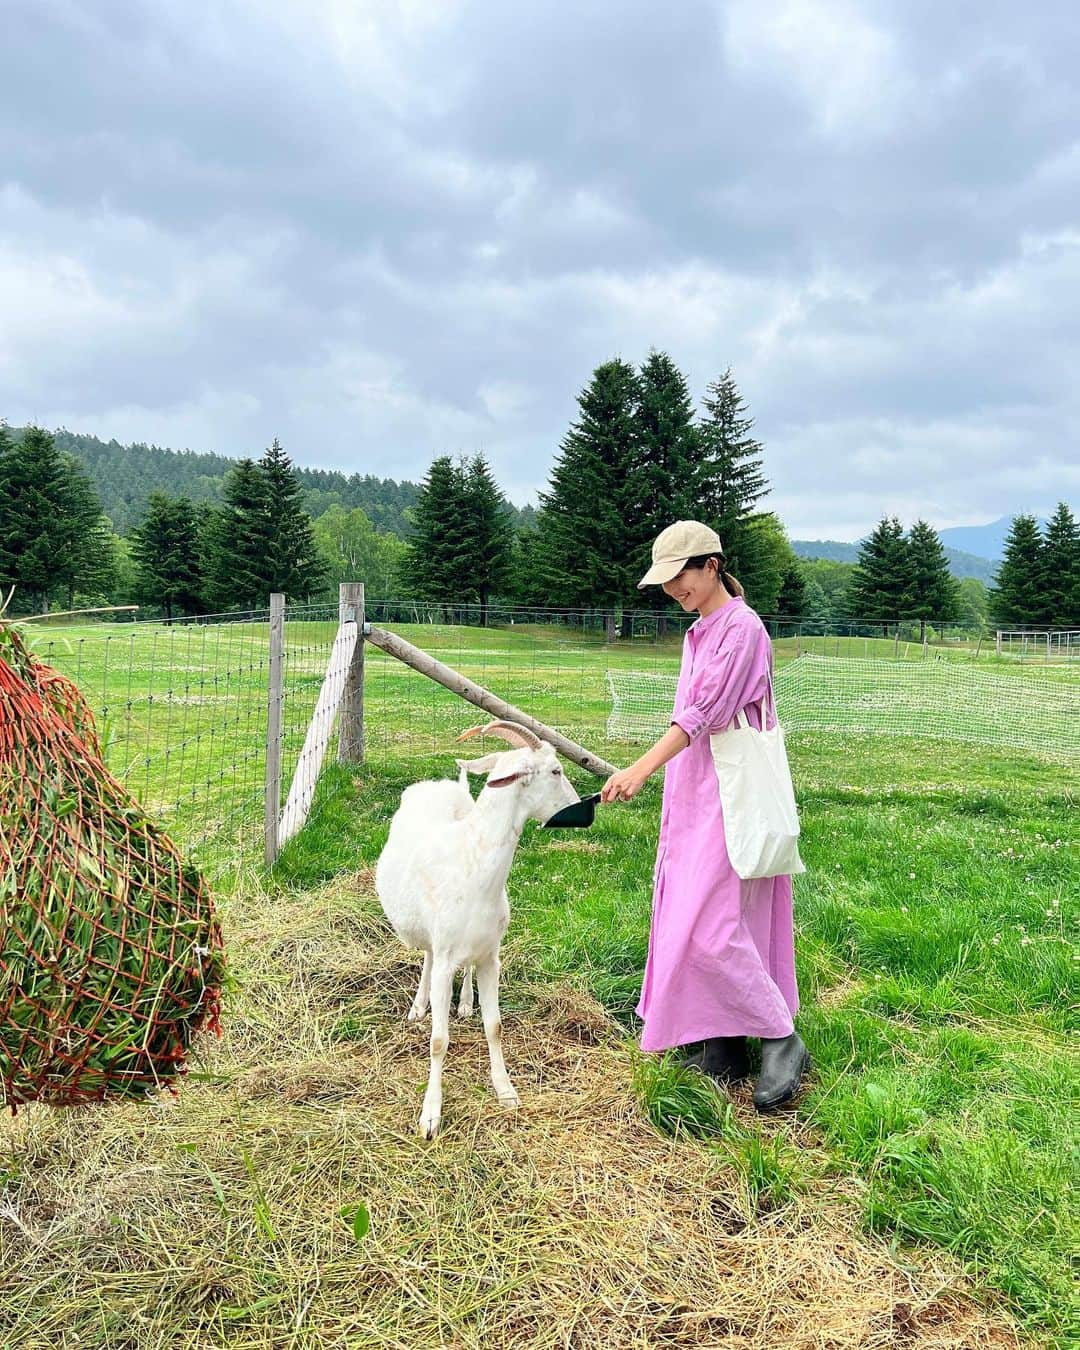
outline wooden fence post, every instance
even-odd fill
[[[264,850],[266,865],[271,867],[277,858],[280,809],[283,665],[285,595],[275,592],[270,598],[270,648],[264,817]]]
[[[312,804],[323,760],[331,737],[334,720],[340,708],[345,684],[355,647],[361,639],[356,624],[349,621],[338,627],[330,653],[325,674],[297,762],[278,828],[278,847],[288,842],[305,823]]]
[[[340,715],[338,760],[343,763],[358,763],[363,762],[365,747],[364,708],[364,642],[362,637],[365,619],[365,588],[363,583],[352,582],[339,585],[339,625],[354,619],[357,625],[358,637],[351,660],[343,693]]]

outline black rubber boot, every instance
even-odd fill
[[[721,1084],[732,1084],[749,1077],[750,1067],[746,1036],[710,1038],[704,1041],[702,1049],[685,1060],[686,1066],[708,1074]]]
[[[754,1106],[760,1111],[770,1111],[793,1099],[800,1088],[802,1076],[809,1067],[810,1059],[805,1046],[796,1032],[792,1032],[787,1038],[761,1039],[762,1067],[753,1095]]]

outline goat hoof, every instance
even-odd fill
[[[458,1018],[465,1019],[470,1017],[473,1015],[474,1009],[472,1005],[459,1005],[457,1012]]]
[[[433,1140],[438,1136],[441,1126],[441,1117],[435,1116],[434,1117],[422,1116],[419,1122],[418,1133],[427,1140]]]
[[[501,1105],[507,1109],[515,1109],[521,1106],[520,1099],[516,1091],[512,1090],[509,1093],[499,1094],[498,1099]]]
[[[423,1020],[427,1010],[412,1007],[408,1013],[407,1020],[411,1023]]]

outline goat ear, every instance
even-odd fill
[[[496,766],[499,756],[497,752],[475,759],[456,759],[457,766],[467,772],[478,775],[488,773]]]
[[[488,778],[486,786],[490,788],[498,788],[508,786],[516,782],[530,777],[525,771],[520,771],[507,776],[496,779]]]

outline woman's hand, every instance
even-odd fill
[[[601,802],[607,802],[632,799],[650,776],[690,744],[690,737],[679,725],[673,724],[660,740],[634,764],[611,775],[601,790]]]
[[[601,789],[601,802],[608,802],[632,799],[640,790],[649,775],[639,769],[636,764],[612,774]]]

